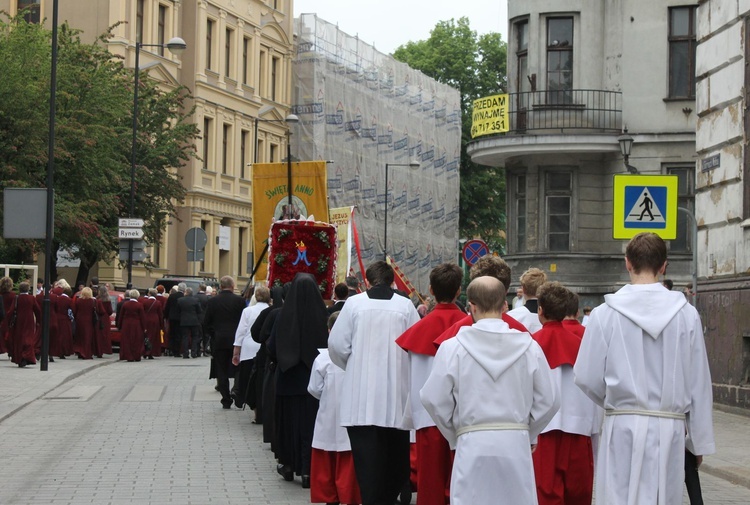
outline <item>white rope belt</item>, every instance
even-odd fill
[[[606,416],[626,415],[638,415],[643,416],[665,418],[683,420],[687,419],[685,413],[679,413],[663,411],[646,410],[628,409],[607,409],[605,413]]]
[[[513,430],[523,430],[528,431],[529,428],[527,424],[517,423],[489,423],[485,424],[481,424],[463,427],[457,430],[457,437],[470,432],[481,431],[490,431]]]

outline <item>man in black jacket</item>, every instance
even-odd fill
[[[199,357],[200,340],[201,336],[200,326],[203,313],[199,299],[192,294],[192,289],[187,286],[184,296],[178,299],[178,303],[180,316],[181,340],[181,351],[183,358],[187,359],[192,356],[194,358]]]
[[[222,394],[221,402],[224,409],[231,409],[232,402],[229,386],[229,371],[232,358],[234,338],[245,304],[243,298],[238,295],[234,294],[235,282],[231,276],[223,276],[220,281],[220,292],[209,299],[204,317],[204,331],[211,339],[210,345],[215,366],[219,392]]]
[[[164,317],[169,321],[169,348],[172,355],[176,357],[180,356],[181,337],[180,316],[178,300],[184,296],[184,292],[187,287],[185,283],[179,283],[177,287],[177,291],[170,293],[164,308]]]
[[[346,283],[337,283],[334,288],[335,303],[327,309],[329,316],[335,312],[340,311],[343,307],[345,302],[349,295],[349,289]]]
[[[202,329],[203,325],[203,320],[209,298],[206,291],[206,284],[201,282],[198,293],[194,296],[199,300],[202,311],[200,315],[200,325],[198,329],[200,332],[200,336],[199,341],[201,349],[198,350],[197,356],[200,356],[201,350],[204,357],[208,355],[208,337],[204,333]]]

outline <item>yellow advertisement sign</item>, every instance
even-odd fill
[[[351,266],[351,235],[350,231],[352,211],[353,207],[341,207],[335,208],[329,210],[329,223],[337,227],[338,248],[337,261],[336,283],[344,283]]]
[[[675,240],[677,233],[678,193],[678,175],[630,175],[620,174],[614,176],[613,213],[613,239],[629,239],[642,232],[653,232],[665,240]]]
[[[474,100],[472,114],[471,138],[474,138],[485,135],[505,132],[509,131],[508,106],[508,94],[499,94]]]
[[[325,161],[309,161],[305,162],[293,162],[291,166],[292,176],[292,204],[289,206],[288,189],[288,163],[255,163],[252,168],[252,177],[253,195],[252,201],[253,231],[253,246],[256,262],[266,247],[271,224],[275,221],[287,219],[305,219],[311,215],[318,219],[325,219],[328,215],[327,174]],[[269,258],[266,253],[255,275],[256,280],[266,279]]]

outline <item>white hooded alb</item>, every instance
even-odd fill
[[[420,393],[422,403],[452,447],[456,449],[450,488],[452,505],[477,504],[536,504],[537,500],[530,446],[558,409],[559,402],[544,353],[528,333],[512,330],[501,319],[482,319],[470,327],[462,327],[456,337],[442,343],[435,358],[433,369]],[[480,430],[464,432],[467,428]]]
[[[680,293],[666,290],[660,283],[627,285],[614,294],[605,296],[605,303],[592,311],[574,369],[576,384],[596,403],[609,411],[602,429],[596,472],[596,502],[629,505],[643,504],[664,505],[682,502],[682,483],[684,479],[684,447],[699,456],[714,453],[712,418],[712,387],[701,322],[697,312]]]

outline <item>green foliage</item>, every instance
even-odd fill
[[[502,252],[504,243],[505,209],[505,181],[504,172],[498,168],[481,166],[472,163],[465,150],[470,141],[471,113],[473,101],[478,98],[503,92],[506,87],[506,65],[507,47],[499,33],[490,33],[479,36],[470,27],[468,18],[463,17],[458,20],[441,21],[435,27],[427,40],[406,43],[394,52],[394,57],[440,82],[451,85],[459,90],[461,97],[462,123],[460,216],[459,220],[460,234],[464,237],[482,237],[494,250]]]
[[[133,71],[124,67],[105,47],[111,33],[103,34],[94,44],[82,43],[79,32],[65,24],[58,28],[58,48],[55,162],[55,246],[77,246],[82,263],[89,267],[100,259],[110,259],[117,248],[117,218],[128,214],[129,206],[133,92]],[[46,183],[51,42],[51,31],[16,17],[0,23],[0,171],[0,187],[44,187]],[[152,242],[166,223],[164,217],[174,213],[174,206],[184,198],[185,191],[175,171],[195,154],[194,140],[198,135],[197,127],[189,121],[192,110],[184,108],[190,96],[185,87],[165,92],[144,74],[141,78],[136,176],[137,186],[136,215],[146,220],[146,239]],[[26,256],[43,248],[42,241],[13,241],[1,248],[10,258],[13,247]]]

